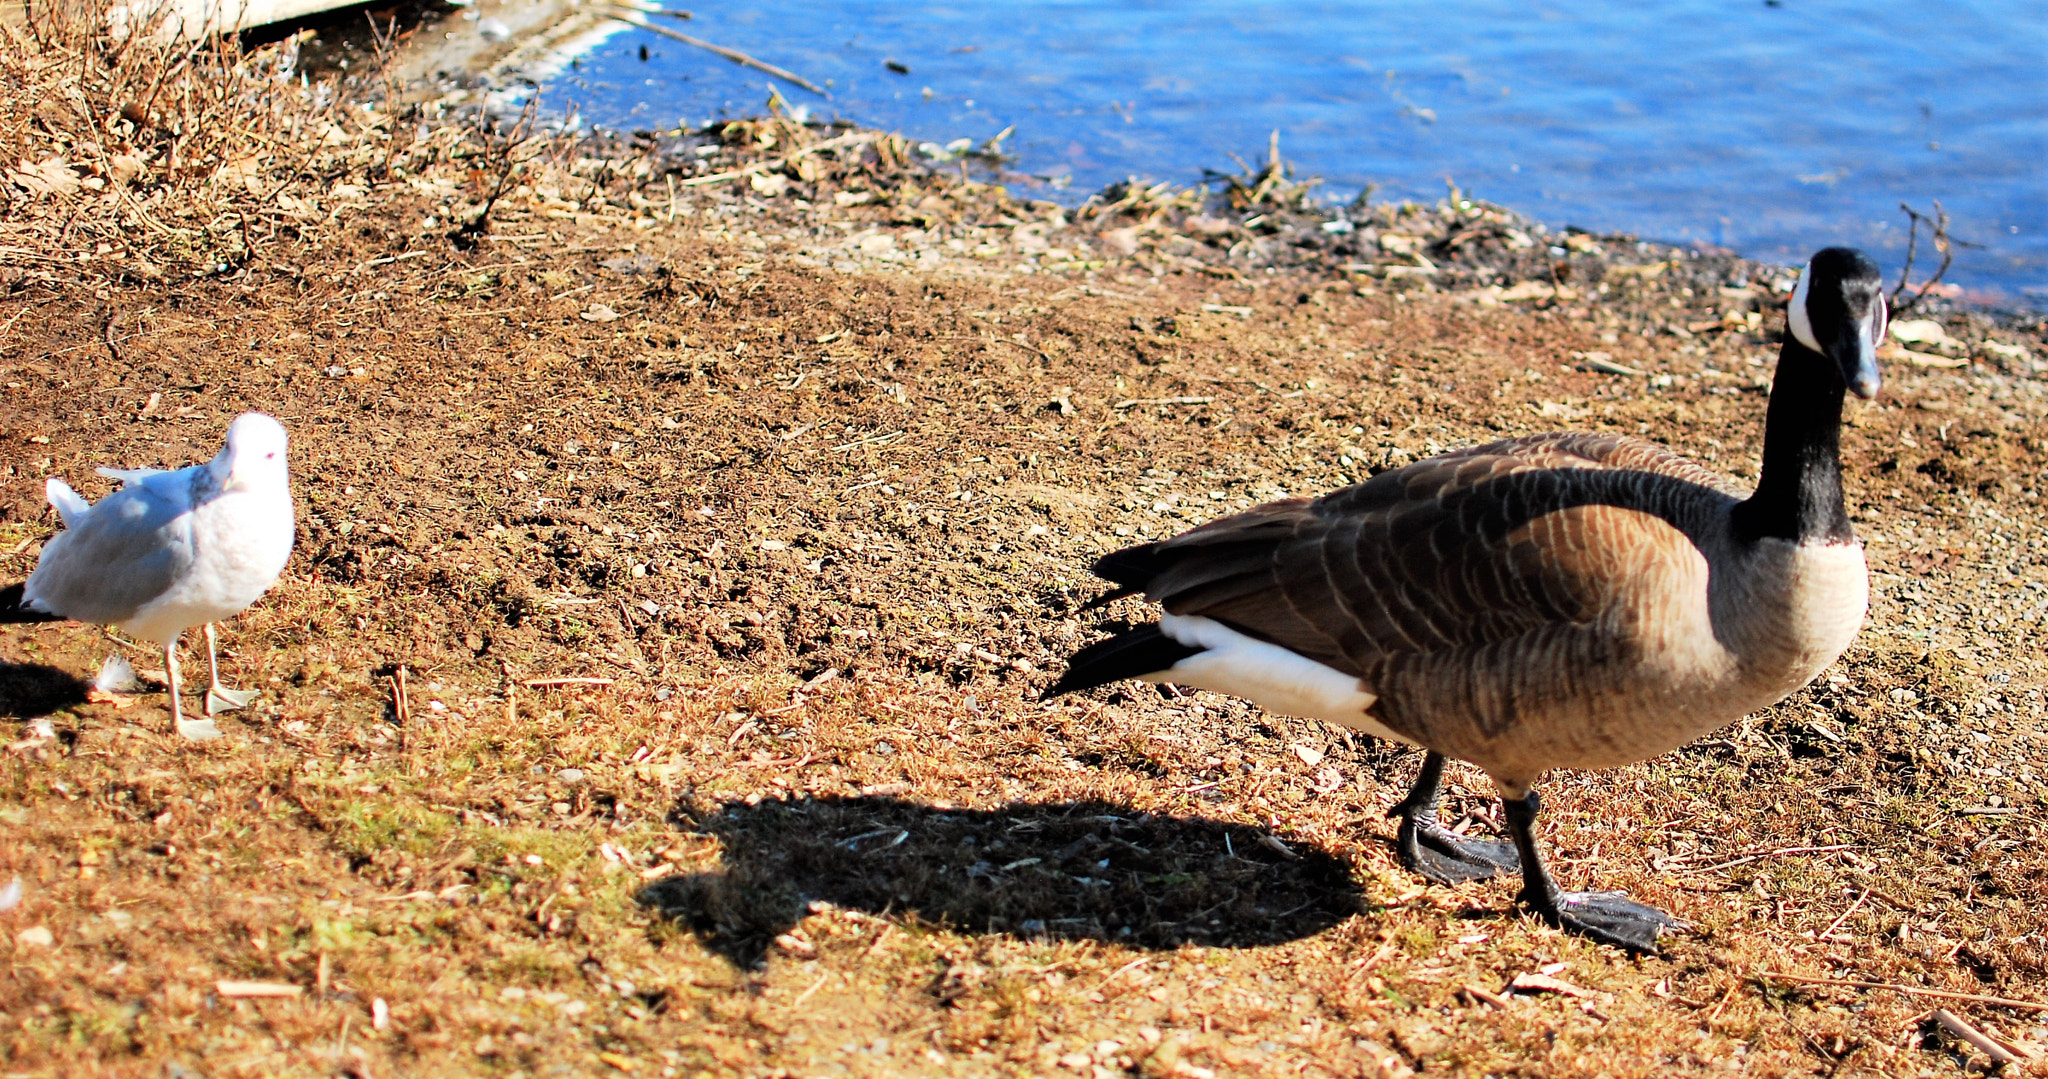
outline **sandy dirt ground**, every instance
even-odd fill
[[[2048,610],[2041,481],[2048,436],[2048,359],[2038,322],[1941,313],[1942,335],[1889,351],[1882,397],[1852,405],[1843,441],[1849,505],[1873,565],[1870,624],[1839,665],[1788,701],[1662,759],[1609,773],[1550,776],[1543,833],[1565,885],[1621,887],[1691,923],[1655,958],[1562,936],[1514,909],[1509,882],[1429,888],[1395,862],[1388,820],[1419,755],[1216,696],[1132,685],[1041,703],[1066,652],[1144,613],[1132,600],[1084,614],[1094,556],[1281,495],[1321,493],[1439,450],[1562,427],[1642,434],[1752,481],[1789,272],[1612,237],[1546,236],[1482,203],[1357,208],[1337,230],[1253,175],[1219,203],[1157,188],[1114,191],[1080,211],[1016,198],[879,136],[772,126],[556,152],[503,187],[483,226],[451,238],[495,185],[487,166],[424,137],[316,210],[322,225],[250,243],[224,271],[148,274],[121,249],[0,270],[0,580],[23,578],[55,525],[40,489],[54,475],[99,498],[98,465],[177,467],[210,456],[236,412],[265,409],[291,430],[299,545],[278,588],[222,631],[225,675],[264,694],[211,744],[172,736],[161,693],[99,694],[88,683],[110,653],[156,668],[151,651],[73,624],[0,628],[0,887],[18,876],[21,900],[0,914],[0,1064],[20,1075],[1377,1075],[1966,1074],[1993,1061],[1942,1024],[1939,1008],[2017,1058],[2048,1051],[2042,621]],[[1455,767],[1447,817],[1478,834],[1498,830],[1484,777]]]

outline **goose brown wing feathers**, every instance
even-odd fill
[[[1417,462],[1317,500],[1294,499],[1263,505],[1166,540],[1105,557],[1097,572],[1126,587],[1143,591],[1173,614],[1209,617],[1333,667],[1375,681],[1393,660],[1460,652],[1518,640],[1540,649],[1542,638],[1615,616],[1650,574],[1738,494],[1723,479],[1652,444],[1617,436],[1551,435],[1505,441]]]

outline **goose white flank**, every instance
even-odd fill
[[[253,412],[238,416],[229,427],[224,448],[210,461],[175,471],[101,468],[99,474],[122,482],[122,488],[90,505],[60,478],[47,479],[46,494],[65,526],[46,543],[29,579],[0,590],[0,622],[77,621],[115,627],[163,648],[174,726],[181,735],[202,739],[220,736],[211,716],[252,702],[256,692],[225,688],[220,682],[214,623],[238,613],[260,598],[277,581],[293,549],[294,527],[284,428],[270,416]],[[182,708],[178,644],[183,631],[203,625],[208,649],[209,681],[202,720],[186,720]]]

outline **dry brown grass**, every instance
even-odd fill
[[[0,240],[8,247],[9,277],[47,280],[116,279],[138,284],[233,272],[279,236],[306,239],[318,232],[348,195],[334,191],[370,164],[363,118],[332,82],[302,83],[294,73],[295,39],[246,53],[221,40],[177,45],[146,27],[134,35],[110,34],[105,0],[13,6],[0,25],[7,38],[0,65],[9,92],[0,96]]]
[[[10,281],[0,316],[0,579],[20,579],[49,530],[39,479],[60,474],[100,495],[93,464],[181,464],[210,454],[232,413],[261,406],[293,430],[302,538],[287,579],[226,632],[232,677],[267,691],[218,744],[176,741],[158,701],[87,702],[80,682],[115,644],[81,626],[0,631],[0,712],[51,721],[0,758],[0,884],[20,874],[25,899],[0,917],[0,1063],[18,1074],[395,1075],[1317,1075],[1947,1074],[1982,1063],[1924,1018],[1936,1000],[1764,980],[1775,971],[2046,1001],[2041,522],[2048,388],[2014,343],[2041,357],[2040,337],[1952,318],[1964,369],[1893,368],[1886,395],[1846,432],[1850,498],[1875,566],[1872,625],[1829,678],[1721,736],[1634,769],[1550,779],[1544,828],[1565,883],[1622,886],[1695,924],[1663,957],[1637,959],[1558,934],[1513,911],[1509,884],[1427,889],[1395,864],[1383,815],[1408,782],[1411,756],[1205,694],[1170,699],[1144,686],[1041,705],[1047,669],[1096,630],[1075,612],[1092,555],[1280,492],[1320,491],[1439,448],[1562,424],[1649,433],[1740,476],[1755,472],[1765,343],[1705,276],[1614,274],[1608,295],[1540,309],[1295,273],[1206,274],[1159,205],[1135,241],[1080,236],[1053,208],[945,177],[909,174],[872,147],[671,195],[660,159],[548,148],[510,184],[472,250],[444,239],[488,191],[453,133],[316,235],[281,230],[240,267],[167,287],[64,268]],[[2042,1015],[1948,1002],[1987,1033],[2039,1049]],[[817,133],[741,127],[713,172]],[[1484,831],[1495,812],[1478,776],[1459,774],[1451,814]],[[292,983],[296,1000],[224,998],[221,980]],[[1682,354],[1654,328],[1729,315]],[[1513,977],[1545,970],[1590,995],[1509,991]],[[1650,373],[1636,380],[1574,370],[1589,349]],[[522,687],[545,677],[611,678],[609,686]],[[390,677],[404,667],[412,709],[396,715]],[[106,309],[119,315],[118,359],[101,342]],[[1142,398],[1210,398],[1205,404],[1115,407]]]

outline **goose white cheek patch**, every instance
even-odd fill
[[[1866,336],[1874,349],[1884,346],[1888,326],[1888,303],[1881,293],[1875,300],[1872,311],[1866,322]]]
[[[1787,311],[1788,328],[1793,337],[1801,344],[1817,353],[1823,351],[1813,330],[1807,307],[1812,273],[1811,262],[1802,269],[1794,294],[1789,303]]]

